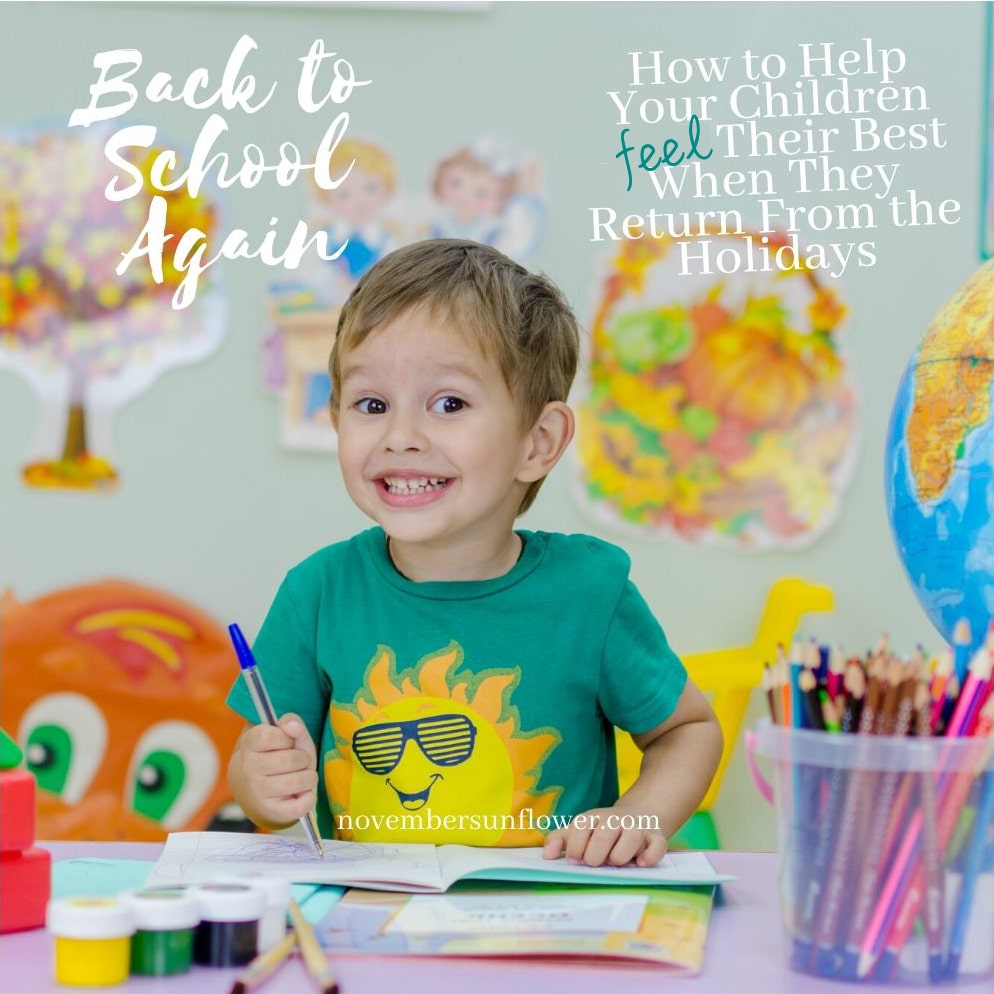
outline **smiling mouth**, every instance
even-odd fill
[[[447,478],[426,476],[424,477],[384,477],[380,480],[388,493],[396,495],[414,495],[443,490],[451,481]]]
[[[413,811],[422,808],[428,801],[430,792],[435,783],[439,780],[444,779],[441,774],[432,774],[429,784],[424,790],[414,793],[405,792],[400,790],[387,778],[386,782],[396,793],[401,804],[404,809]]]

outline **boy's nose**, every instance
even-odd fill
[[[415,418],[401,415],[392,416],[386,426],[383,441],[385,450],[396,453],[400,452],[423,451],[427,446],[427,439],[422,427]]]

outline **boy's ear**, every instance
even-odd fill
[[[542,479],[552,470],[563,454],[573,436],[575,429],[575,419],[572,411],[564,402],[554,401],[546,404],[527,436],[525,453],[517,477],[519,481],[529,483]]]

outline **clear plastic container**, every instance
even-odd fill
[[[764,722],[746,736],[749,766],[759,789],[776,807],[780,900],[791,966],[801,972],[844,980],[914,984],[954,983],[957,979],[978,979],[994,974],[994,748],[993,738],[915,738],[833,733],[795,729]],[[757,755],[772,761],[772,782],[766,780],[756,761]]]

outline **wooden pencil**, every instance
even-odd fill
[[[326,994],[338,994],[339,986],[328,961],[318,941],[311,924],[307,921],[295,899],[291,898],[289,905],[289,913],[307,969],[318,987]]]
[[[278,944],[271,949],[256,956],[232,986],[230,994],[243,994],[262,983],[275,973],[287,958],[291,955],[297,944],[297,935],[291,932]]]
[[[764,663],[761,684],[766,696],[771,720],[773,724],[780,724],[777,705],[777,695],[775,691],[775,676],[773,670],[769,663]]]

